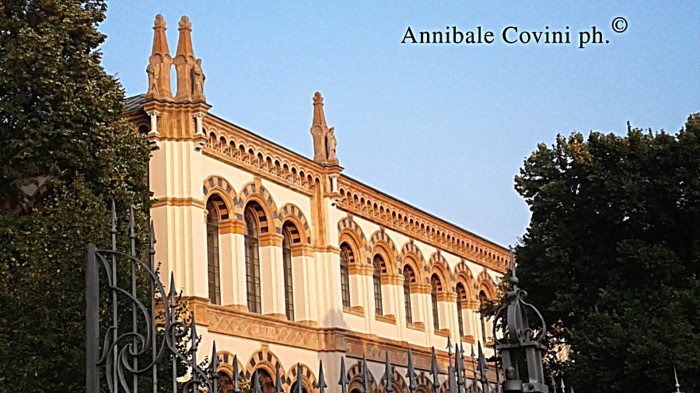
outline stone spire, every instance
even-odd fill
[[[312,125],[310,130],[313,138],[314,152],[314,161],[326,165],[338,165],[339,163],[336,154],[337,141],[334,132],[334,127],[328,128],[323,108],[323,98],[320,92],[315,92],[313,99],[313,116]]]
[[[147,99],[172,99],[170,83],[170,69],[173,61],[170,55],[167,41],[165,33],[166,27],[166,23],[162,15],[158,14],[155,18],[153,30],[154,31],[152,51],[146,71],[148,76],[148,90],[146,96]]]
[[[179,35],[176,54],[174,62],[177,73],[177,91],[175,99],[178,101],[191,101],[195,102],[202,101],[206,101],[203,91],[204,81],[205,77],[201,67],[201,59],[195,59],[191,38],[192,24],[187,16],[182,16],[178,25]]]

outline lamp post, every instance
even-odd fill
[[[500,308],[496,314],[493,329],[496,350],[500,356],[505,377],[502,386],[504,393],[550,393],[544,378],[542,358],[542,352],[546,349],[543,343],[546,333],[546,325],[540,312],[532,305],[523,300],[528,294],[518,287],[519,281],[516,275],[516,269],[511,249],[511,264],[509,281],[512,289],[505,294],[507,304]]]

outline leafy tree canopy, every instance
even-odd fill
[[[675,365],[685,393],[700,389],[700,286],[700,115],[692,115],[677,134],[629,129],[625,136],[593,132],[586,138],[580,133],[557,137],[553,146],[540,145],[525,162],[516,179],[516,189],[529,205],[532,215],[528,229],[516,250],[521,282],[530,295],[528,299],[542,311],[555,337],[568,343],[570,351],[565,374],[577,391],[598,392],[670,392],[673,386],[673,369]]]
[[[106,2],[99,0],[5,0],[0,3],[0,140],[4,141],[0,154],[0,316],[0,392],[20,390],[39,392],[85,391],[84,267],[86,243],[92,242],[104,247],[109,233],[108,202],[114,197],[119,211],[126,212],[128,206],[134,206],[140,233],[144,234],[149,195],[146,183],[148,156],[147,142],[120,119],[123,108],[123,90],[116,79],[105,72],[101,65],[98,47],[106,38],[96,28],[105,18]]]

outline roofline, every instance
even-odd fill
[[[368,188],[373,191],[400,204],[405,205],[442,223],[464,232],[481,240],[507,251],[509,248],[495,242],[462,227],[446,220],[433,214],[399,199],[376,188],[353,178],[345,174],[340,173],[341,176]]]
[[[455,224],[427,211],[401,200],[396,197],[345,174],[341,173],[340,176],[369,189],[397,203],[408,207],[428,216],[429,217],[438,221],[445,225],[455,228],[492,245],[507,251],[509,249],[502,245]],[[212,113],[207,113],[208,116],[211,116],[220,121],[234,126],[241,131],[272,145],[290,154],[311,165],[315,166],[318,170],[322,171],[324,167],[311,159],[254,132]],[[145,97],[145,94],[138,94],[127,98],[124,100],[132,99],[140,96]],[[134,111],[125,113],[133,113]]]

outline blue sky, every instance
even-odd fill
[[[182,14],[190,16],[195,55],[202,58],[206,76],[205,91],[212,113],[311,158],[311,97],[317,89],[325,96],[326,119],[336,130],[339,159],[347,175],[502,245],[514,244],[529,222],[529,209],[513,189],[513,180],[523,161],[541,141],[551,145],[557,133],[598,131],[624,133],[627,120],[639,127],[677,132],[691,113],[700,112],[700,4],[696,1],[651,2],[625,1],[507,1],[497,2],[455,1],[363,1],[341,2],[315,1],[112,1],[101,30],[109,36],[102,48],[105,69],[119,77],[129,96],[145,92],[147,86],[146,67],[151,48],[153,18],[161,12],[167,21],[170,50],[174,54],[177,41],[177,22]],[[463,32],[477,29],[493,31],[495,41],[490,45],[400,44],[409,25],[414,32],[442,30],[453,25]],[[564,30],[568,25],[572,44],[505,44],[500,33],[508,26],[516,26],[519,31]],[[589,31],[594,25],[610,43],[577,48],[578,31]],[[627,19],[627,31],[615,34],[610,23],[618,16]]]

